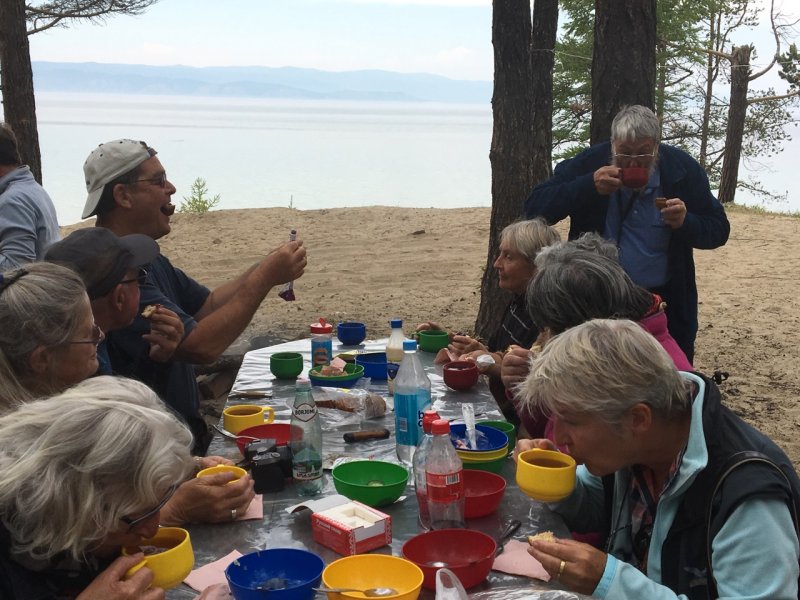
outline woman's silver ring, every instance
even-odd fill
[[[232,509],[231,510],[231,521],[236,520],[237,516],[237,510],[238,509],[234,508]],[[563,560],[562,562],[562,570],[563,568]]]
[[[566,563],[563,559],[562,559],[559,566],[558,572],[556,578],[557,582],[561,577],[565,569]]]

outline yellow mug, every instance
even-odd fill
[[[516,481],[520,490],[533,499],[545,502],[557,502],[569,496],[574,489],[576,478],[576,462],[571,456],[557,451],[534,448],[520,453],[517,458]]]
[[[147,566],[153,573],[153,580],[150,587],[158,587],[166,590],[175,587],[180,584],[191,571],[194,565],[194,556],[189,534],[185,529],[173,527],[161,527],[154,537],[142,540],[140,546],[125,547],[121,550],[123,555],[130,555],[142,551],[146,554],[144,559],[126,572],[125,577],[129,578],[142,567]]]
[[[216,465],[200,470],[196,476],[197,478],[209,476],[225,472],[229,472],[235,474],[235,478],[227,483],[229,484],[233,483],[247,474],[246,470],[236,466],[230,465]]]
[[[250,405],[234,405],[223,409],[223,424],[225,429],[232,433],[237,434],[244,429],[259,425],[272,423],[274,420],[274,409],[268,406]]]

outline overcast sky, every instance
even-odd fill
[[[101,24],[81,23],[31,36],[32,60],[202,66],[293,66],[335,71],[366,69],[435,73],[452,79],[493,80],[493,54],[491,42],[492,0],[161,0],[139,17],[116,16]],[[734,43],[755,43],[754,71],[764,64],[774,51],[766,16],[759,30],[739,33]],[[770,161],[778,190],[794,188],[792,158],[800,149],[800,140],[794,140],[780,158]],[[800,16],[800,0],[776,0],[776,5],[786,14]],[[772,84],[780,91],[786,87],[775,75],[759,81],[759,88]],[[800,209],[800,193],[796,193],[796,207]]]

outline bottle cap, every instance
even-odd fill
[[[434,410],[425,410],[423,414],[423,420],[422,425],[425,433],[431,433],[431,428],[433,421],[440,419],[438,412]]]
[[[448,420],[444,419],[438,419],[434,420],[431,426],[431,431],[433,435],[449,434],[450,430],[450,425]]]
[[[326,322],[325,318],[320,318],[318,323],[312,323],[310,326],[310,332],[313,334],[319,334],[332,333],[333,329],[332,324]]]
[[[311,383],[309,379],[305,377],[298,377],[296,380],[296,389],[310,389],[311,385]]]
[[[395,318],[390,320],[390,324],[391,328],[401,328],[402,326],[402,319]]]
[[[416,340],[409,340],[407,339],[403,341],[403,350],[406,351],[415,351],[417,348],[417,344]]]

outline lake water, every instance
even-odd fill
[[[60,223],[69,224],[79,221],[86,194],[82,170],[84,159],[98,143],[124,137],[144,140],[156,149],[177,191],[173,201],[178,205],[196,177],[205,178],[211,195],[221,194],[220,208],[287,207],[307,209],[376,205],[449,208],[491,206],[491,174],[489,156],[492,131],[491,106],[423,103],[320,101],[47,93],[37,93],[37,109],[45,186],[56,204]],[[788,192],[788,200],[764,206],[779,211],[800,211],[800,193],[793,192],[793,158],[800,150],[800,138],[790,141],[785,151],[771,160],[770,172],[758,174],[770,189]],[[757,203],[740,190],[736,202],[747,204]],[[744,164],[740,176],[748,171]]]
[[[491,106],[418,103],[381,103],[48,93],[38,93],[37,102],[44,185],[54,201],[62,225],[79,221],[86,194],[82,169],[85,158],[98,143],[124,137],[143,140],[154,147],[177,191],[173,201],[178,204],[196,177],[204,177],[212,194],[221,194],[220,208],[293,207],[300,209],[377,205],[450,208],[491,205],[489,152],[492,130]]]

